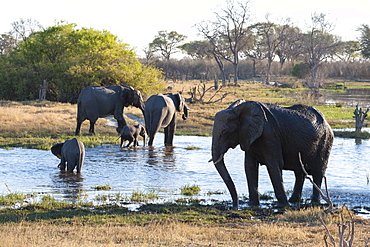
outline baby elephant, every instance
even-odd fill
[[[133,141],[133,146],[134,147],[138,146],[138,138],[139,134],[144,139],[143,146],[145,146],[145,133],[146,135],[145,127],[140,124],[135,124],[137,125],[125,125],[122,129],[120,134],[121,136],[121,142],[120,146],[123,147],[123,142],[126,140],[130,141],[129,142],[126,146],[128,148]]]
[[[60,164],[58,166],[62,172],[63,171],[64,171],[66,167],[66,162],[67,164],[67,171],[72,172],[76,167],[77,173],[80,173],[84,162],[85,150],[84,144],[82,142],[75,138],[72,139],[67,141],[63,143],[59,143],[54,145],[51,149],[51,152],[61,160]]]

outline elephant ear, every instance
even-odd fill
[[[134,89],[130,88],[124,88],[126,89],[122,90],[120,94],[121,94],[121,99],[124,106],[125,107],[127,107],[133,103],[134,99]]]
[[[183,111],[184,106],[184,102],[181,95],[179,94],[173,94],[172,97],[173,95],[173,100],[177,111],[179,112]]]
[[[61,155],[62,146],[63,148],[64,143],[58,143],[54,145],[53,145],[51,149],[52,154],[58,157],[59,159]]]
[[[251,102],[246,102],[239,105],[234,108],[234,110],[239,117],[240,125],[239,138],[239,142],[242,150],[244,151],[248,150],[251,144],[262,135],[264,127],[268,120],[266,116],[265,109],[262,104],[258,102],[250,101]]]

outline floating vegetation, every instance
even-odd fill
[[[113,188],[111,186],[107,184],[108,185],[98,185],[93,188],[96,190],[109,190]]]
[[[189,186],[191,185],[186,185],[180,188],[181,192],[182,195],[191,196],[199,194],[199,193],[201,190],[199,186],[195,185]]]
[[[189,150],[195,150],[200,149],[200,148],[192,146],[189,146],[184,149]]]

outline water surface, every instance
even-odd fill
[[[134,191],[148,192],[155,190],[163,201],[171,201],[182,196],[179,189],[186,185],[197,185],[202,189],[198,198],[208,200],[232,201],[223,182],[212,164],[207,162],[211,157],[210,151],[211,137],[187,136],[175,136],[175,148],[171,151],[166,150],[163,144],[163,134],[158,134],[155,140],[155,150],[150,150],[146,147],[140,147],[136,149],[123,149],[118,146],[103,146],[95,148],[87,148],[85,162],[81,175],[60,172],[57,166],[59,161],[50,151],[18,148],[9,150],[0,149],[0,194],[17,193],[44,193],[53,194],[56,198],[72,199],[84,194],[87,200],[94,201],[97,194],[114,194],[129,195]],[[345,203],[350,206],[370,206],[369,179],[370,165],[365,156],[370,152],[370,140],[365,140],[359,145],[352,139],[335,138],[327,172],[329,189],[333,202],[340,205]],[[225,161],[236,186],[240,196],[247,195],[246,179],[243,167],[244,154],[238,147],[229,151],[225,156]],[[265,166],[260,168],[260,176],[259,189],[260,193],[272,193],[273,190]],[[292,191],[294,180],[293,172],[283,171],[286,191]],[[311,191],[311,184],[306,180],[304,190],[304,197],[309,198]],[[108,191],[96,191],[94,186],[108,184],[113,188]],[[207,195],[207,192],[225,192],[222,194]],[[192,149],[188,147],[195,147],[198,149]]]

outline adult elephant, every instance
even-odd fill
[[[233,103],[229,108],[219,112],[215,116],[212,137],[212,159],[216,168],[226,185],[231,195],[234,207],[238,207],[238,196],[233,182],[224,164],[224,154],[231,148],[235,148],[239,143],[246,156],[244,163],[248,187],[250,205],[259,205],[258,182],[258,175],[259,165],[266,165],[278,203],[284,205],[289,205],[284,188],[282,176],[282,170],[292,170],[295,174],[295,183],[292,195],[288,201],[294,203],[300,201],[304,179],[304,175],[299,158],[300,152],[302,162],[308,174],[312,175],[315,183],[320,187],[326,170],[334,136],[332,130],[321,112],[313,107],[305,105],[294,105],[290,107],[282,107],[272,104],[265,104],[260,102],[239,100]],[[320,198],[318,190],[313,187],[312,202],[318,203]]]
[[[143,113],[144,109],[144,103],[140,91],[128,86],[118,85],[108,87],[96,86],[89,86],[83,89],[78,97],[77,125],[75,134],[79,136],[82,122],[87,119],[90,121],[90,125],[89,132],[95,135],[94,126],[98,118],[101,118],[113,115],[118,123],[117,132],[120,133],[122,129],[126,124],[123,114],[124,107],[127,107],[131,105],[139,108]]]
[[[153,145],[154,138],[156,134],[160,128],[164,128],[164,142],[165,146],[173,146],[173,139],[176,128],[176,112],[183,112],[182,119],[186,120],[188,116],[188,108],[183,97],[179,94],[167,93],[169,94],[161,94],[153,95],[146,101],[145,112],[144,110],[145,122],[146,128],[149,139],[148,145],[151,146]]]

